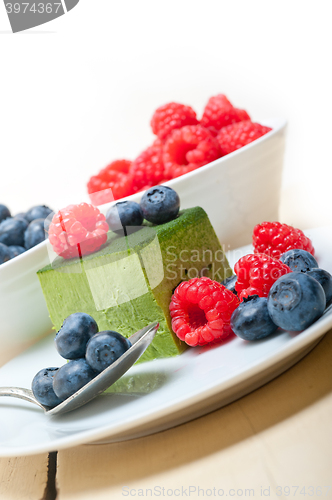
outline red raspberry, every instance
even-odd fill
[[[157,135],[163,141],[174,129],[178,129],[187,125],[194,125],[198,124],[195,111],[190,107],[179,103],[171,102],[160,107],[156,110],[151,120],[151,125],[153,133]]]
[[[97,251],[107,240],[107,233],[109,228],[104,215],[100,213],[99,209],[86,203],[82,203],[78,205],[70,205],[55,214],[49,227],[49,240],[52,245],[53,249],[57,254],[66,259],[74,257],[79,257]]]
[[[182,283],[175,289],[170,305],[170,312],[172,319],[172,329],[180,339],[184,341],[191,346],[204,345],[211,342],[222,340],[228,336],[232,331],[230,325],[231,316],[233,312],[239,304],[238,298],[221,284],[206,277],[194,278]]]
[[[217,135],[217,132],[222,128],[231,124],[246,120],[250,120],[248,113],[244,110],[233,107],[225,95],[221,94],[210,98],[204,110],[200,124],[205,127],[208,128],[213,135]]]
[[[272,130],[271,128],[255,123],[248,120],[232,124],[225,127],[220,130],[217,137],[222,154],[225,155],[230,153],[250,143]]]
[[[98,173],[96,176],[92,176],[89,181],[87,186],[91,201],[95,205],[99,205],[107,203],[111,201],[116,200],[128,195],[133,194],[133,183],[131,175],[128,175],[132,162],[128,160],[117,160],[112,162]]]
[[[150,187],[161,184],[166,180],[163,158],[163,143],[159,138],[154,143],[137,157],[130,168],[130,172],[133,178],[134,191],[136,192],[148,189]]]
[[[174,130],[165,143],[163,156],[166,176],[169,178],[174,178],[196,169],[215,160],[221,156],[220,149],[217,141],[208,130],[198,125],[184,127],[180,129]]]
[[[255,226],[253,232],[253,244],[255,253],[263,253],[275,258],[279,258],[285,252],[292,249],[302,249],[314,255],[314,249],[311,241],[301,230],[279,222],[264,222]]]
[[[292,272],[290,268],[279,260],[264,254],[248,254],[240,259],[235,265],[234,270],[237,276],[237,280],[235,287],[240,300],[251,295],[257,295],[261,297],[267,297],[271,287],[276,280],[283,275]]]

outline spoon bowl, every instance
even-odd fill
[[[47,415],[57,415],[74,410],[84,405],[96,397],[103,392],[118,380],[141,356],[152,341],[159,327],[159,323],[155,322],[134,333],[129,339],[132,345],[124,354],[108,367],[105,369],[87,384],[58,405],[52,408],[42,405],[34,396],[32,390],[18,387],[4,387],[0,388],[0,396],[5,396],[14,397],[28,401],[37,405],[43,409]]]

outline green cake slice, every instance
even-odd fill
[[[38,271],[38,275],[52,322],[57,332],[66,317],[75,312],[84,312],[91,315],[97,322],[100,330],[114,330],[128,337],[151,322],[158,321],[160,326],[153,342],[138,361],[174,356],[182,352],[187,346],[178,339],[172,330],[169,309],[172,293],[181,281],[203,275],[221,281],[232,274],[231,270],[219,241],[205,211],[198,206],[180,212],[177,218],[165,224],[155,226],[147,224],[128,236],[121,237],[110,231],[107,243],[97,252],[79,259],[65,260],[59,257],[50,265]]]

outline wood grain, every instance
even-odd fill
[[[47,454],[34,455],[36,456],[8,458],[0,458],[0,496],[1,500],[41,500],[45,497],[45,489],[47,484],[48,458]]]

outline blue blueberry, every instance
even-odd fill
[[[228,290],[232,291],[236,296],[237,294],[237,292],[235,288],[235,285],[237,281],[237,275],[234,275],[230,277],[225,279],[221,284],[225,286]]]
[[[73,359],[82,358],[85,356],[86,346],[91,337],[98,332],[98,326],[95,320],[89,315],[85,313],[78,312],[72,314],[65,319],[61,328],[58,332],[55,338],[55,342],[56,348],[60,355],[66,359]]]
[[[53,389],[53,378],[60,368],[51,367],[40,370],[33,379],[32,384],[32,391],[34,395],[38,402],[45,406],[52,407],[56,406],[62,402],[62,400],[55,393]]]
[[[127,351],[131,345],[130,341],[117,332],[113,331],[102,331],[91,338],[87,345],[86,354],[86,360],[93,369],[100,372],[109,366]]]
[[[143,214],[140,206],[138,203],[131,201],[122,201],[124,202],[119,202],[112,206],[107,212],[106,216],[106,220],[110,228],[113,232],[117,232],[123,235],[123,229],[126,235],[128,230],[129,229],[125,229],[131,226],[141,226],[143,222]]]
[[[2,264],[12,258],[11,253],[9,249],[9,246],[8,248],[6,244],[0,243],[0,264]]]
[[[44,228],[44,219],[37,219],[30,222],[24,234],[24,245],[27,250],[35,246],[45,240],[46,234]]]
[[[16,245],[13,245],[8,247],[9,251],[10,251],[11,259],[25,252],[26,250],[24,247]]]
[[[304,250],[300,249],[294,249],[288,251],[281,255],[280,260],[289,267],[292,271],[297,272],[306,272],[314,268],[319,268],[318,264],[314,257],[308,252]]]
[[[315,268],[307,272],[307,274],[317,280],[322,286],[324,290],[326,298],[326,303],[330,302],[332,298],[332,277],[330,273],[325,270],[319,268]]]
[[[72,360],[61,367],[59,369],[55,375],[53,381],[53,389],[58,398],[65,400],[84,386],[94,378],[97,374],[89,365],[84,358],[79,358],[81,359]]]
[[[23,219],[27,221],[28,222],[29,222],[26,216],[26,213],[25,212],[21,212],[17,214],[13,217],[16,219]]]
[[[42,206],[35,206],[29,209],[26,213],[24,217],[29,221],[27,222],[31,222],[36,219],[44,219],[52,213],[52,210],[48,207],[44,205]]]
[[[11,214],[9,210],[6,205],[0,204],[0,222],[6,219],[11,217]]]
[[[231,325],[232,329],[237,336],[245,340],[258,340],[267,337],[276,331],[278,327],[272,320],[268,312],[267,302],[267,298],[256,295],[252,295],[242,301],[232,314],[231,319]]]
[[[273,322],[283,329],[291,331],[301,331],[308,327],[322,315],[324,311],[326,303],[325,293],[322,286],[317,280],[305,273],[301,272],[293,272],[280,277],[271,287],[268,297],[268,310]]]
[[[180,200],[178,195],[174,190],[166,186],[160,185],[148,189],[143,195],[140,204],[144,218],[148,221],[154,224],[163,224],[176,218],[180,208]]]
[[[23,219],[19,219],[9,218],[0,223],[0,242],[8,246],[16,245],[20,246],[24,246],[24,233],[28,226],[28,222]]]

